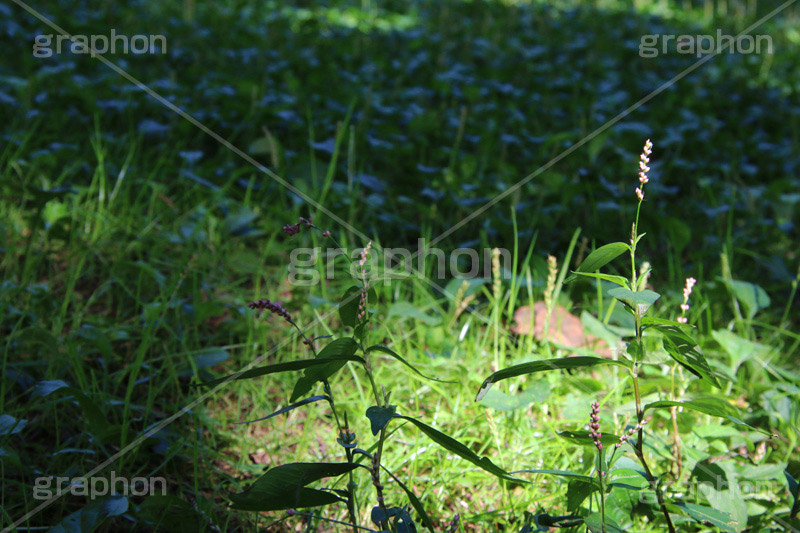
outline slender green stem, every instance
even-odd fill
[[[291,514],[294,516],[305,516],[310,518],[314,518],[331,523],[342,525],[349,525],[344,522],[337,520],[299,511],[295,511]],[[375,530],[353,524],[348,524],[352,526],[354,531],[360,530],[374,532]]]
[[[329,399],[329,403],[336,422],[338,433],[341,437],[346,438],[349,433],[346,421],[346,413],[345,416],[345,425],[343,429],[336,407],[334,395],[327,378],[322,380],[324,389]],[[355,495],[354,489],[355,485],[352,470],[349,475],[347,506],[350,517],[353,533],[357,532],[357,520],[354,501]],[[318,355],[312,341],[304,333],[295,322],[290,319],[287,321],[296,328],[299,334],[310,348],[316,358]],[[345,448],[346,457],[349,464],[353,462],[352,453],[349,448]]]
[[[637,275],[635,263],[635,255],[638,238],[638,225],[642,201],[638,201],[635,221],[632,228],[631,243],[631,290],[636,291],[637,289]]]
[[[380,462],[386,434],[386,430],[384,426],[381,430],[377,449],[374,460],[375,470],[373,473],[373,481],[376,488],[378,504],[388,518],[388,513],[385,504],[383,493],[383,487],[380,483],[378,477],[380,473]],[[387,520],[381,522],[381,528],[386,531],[389,526],[394,533],[395,529],[394,524],[390,522],[387,517]]]
[[[643,429],[642,424],[644,416],[642,406],[641,395],[638,378],[640,363],[635,361],[632,373],[632,377],[634,388],[637,417],[640,427],[638,431],[637,440],[634,449],[636,455],[643,467],[647,476],[648,480],[656,494],[657,500],[664,516],[670,533],[676,533],[676,531],[666,506],[658,484],[646,461],[643,450]],[[641,333],[639,324],[637,320],[637,342],[639,342],[642,353],[642,358],[644,358],[644,346],[641,342]]]
[[[791,283],[792,288],[779,324],[779,325],[783,326],[787,321],[789,314],[791,308],[798,289],[798,284],[800,281],[800,266],[798,266],[798,270],[795,279]]]
[[[598,452],[598,476],[600,484],[600,500],[601,516],[602,532],[606,533],[605,516],[605,480],[604,478],[605,474],[602,469],[603,463],[603,456],[604,452],[600,449]]]

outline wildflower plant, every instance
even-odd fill
[[[337,306],[341,335],[310,338],[281,303],[260,299],[247,304],[251,310],[273,313],[292,326],[314,357],[256,367],[202,384],[210,386],[235,380],[252,379],[275,373],[303,371],[295,383],[288,405],[268,415],[245,423],[263,422],[301,407],[320,402],[327,403],[336,425],[337,439],[344,460],[339,462],[300,462],[272,467],[242,492],[231,495],[232,508],[253,511],[285,511],[284,519],[299,516],[312,516],[352,531],[376,531],[359,524],[356,493],[358,486],[374,490],[374,505],[370,511],[371,522],[381,530],[400,533],[417,531],[416,522],[433,532],[434,524],[420,500],[403,481],[382,462],[383,452],[389,444],[389,425],[395,420],[415,427],[443,448],[501,479],[520,481],[485,457],[480,457],[467,446],[416,418],[400,414],[396,405],[390,403],[390,394],[375,381],[376,355],[389,356],[424,379],[442,381],[425,375],[388,345],[370,342],[372,323],[378,319],[374,308],[378,303],[367,268],[373,246],[370,241],[362,250],[357,260],[351,260],[350,270],[357,283],[346,290]],[[365,413],[372,435],[366,439],[356,435],[350,424],[353,414],[337,404],[330,378],[349,363],[361,368],[368,380],[375,402]],[[338,504],[347,506],[348,523],[300,510]],[[305,229],[319,231],[324,238],[334,239],[330,231],[318,227],[309,219],[301,218],[297,223],[283,226],[283,232],[291,238]],[[345,476],[347,481],[344,489],[333,486],[314,488],[308,486],[324,479],[337,479]],[[403,491],[409,506],[398,504],[398,495],[389,492],[385,482],[388,477]],[[460,520],[457,514],[448,529],[455,532]],[[323,394],[308,394],[320,385]],[[416,512],[416,520],[410,513]]]
[[[652,317],[648,313],[662,295],[646,287],[650,274],[650,266],[646,261],[637,269],[637,247],[645,234],[640,232],[639,219],[645,195],[653,144],[648,139],[639,159],[638,185],[634,191],[637,204],[629,242],[615,242],[599,247],[587,256],[565,283],[586,277],[617,286],[606,291],[632,316],[635,327],[624,352],[615,358],[580,356],[548,359],[518,364],[495,372],[485,379],[477,395],[478,402],[484,398],[493,384],[514,377],[542,372],[604,366],[618,369],[628,375],[635,411],[636,423],[624,430],[620,436],[601,431],[601,408],[603,401],[592,403],[588,430],[558,432],[560,436],[576,444],[593,448],[596,455],[595,476],[560,470],[521,470],[564,477],[569,481],[568,500],[569,510],[578,514],[561,516],[556,524],[553,517],[541,515],[537,524],[564,527],[582,523],[592,532],[614,532],[623,530],[607,513],[606,496],[614,488],[639,491],[649,490],[654,495],[653,514],[661,514],[662,528],[675,533],[677,524],[689,521],[723,523],[726,516],[710,508],[679,500],[666,501],[663,477],[652,470],[645,452],[647,413],[654,410],[670,410],[674,413],[693,411],[726,419],[740,426],[769,435],[767,431],[745,424],[743,415],[723,398],[706,396],[701,398],[684,400],[670,399],[643,404],[642,383],[647,377],[645,366],[658,363],[649,360],[645,336],[659,338],[664,350],[678,366],[697,378],[720,390],[726,377],[711,368],[694,338],[686,316],[689,306],[688,299],[696,282],[695,278],[689,278],[684,289],[680,316],[675,320]],[[602,268],[627,253],[629,259],[630,277],[597,272]],[[552,294],[545,293],[548,307],[552,306]],[[621,459],[630,451],[636,461]],[[579,506],[588,499],[590,503],[588,510]]]

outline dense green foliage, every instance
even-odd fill
[[[327,376],[360,447],[368,451],[382,425],[391,433],[381,458],[386,497],[393,506],[413,505],[410,515],[421,529],[419,506],[444,531],[458,512],[462,531],[547,531],[548,524],[595,528],[597,455],[585,428],[593,401],[600,401],[603,433],[620,435],[636,424],[637,405],[625,370],[589,350],[572,350],[510,331],[515,310],[547,297],[548,253],[561,264],[552,303],[566,307],[609,346],[637,337],[637,326],[621,304],[633,287],[629,263],[589,254],[605,243],[627,242],[636,212],[636,158],[646,137],[656,144],[639,225],[646,233],[635,254],[652,265],[651,329],[663,337],[639,338],[651,358],[643,368],[641,397],[648,419],[644,449],[683,531],[787,531],[798,523],[800,392],[797,288],[800,211],[800,62],[797,6],[791,6],[752,31],[773,36],[774,54],[716,56],[637,107],[633,105],[697,62],[696,56],[671,53],[643,59],[637,52],[642,34],[736,33],[778,7],[779,3],[558,2],[298,2],[85,2],[67,0],[31,7],[71,34],[165,34],[167,54],[33,57],[34,36],[57,32],[15,3],[0,4],[0,108],[4,121],[0,151],[0,477],[0,525],[8,526],[37,508],[33,480],[43,476],[118,475],[167,478],[167,495],[94,500],[65,494],[21,525],[82,530],[286,531],[305,520],[320,531],[340,530],[329,522],[271,512],[247,499],[266,466],[305,464],[280,471],[314,480],[342,474],[337,485],[314,482],[307,497],[334,502],[319,486],[344,487],[349,473],[325,386],[314,376],[331,366],[303,362],[314,355],[283,319],[247,310],[247,301],[278,298],[319,348],[351,335],[356,310],[336,311],[353,280],[345,276],[311,287],[292,286],[286,275],[292,246],[325,246],[321,233],[303,232],[289,241],[279,228],[307,215],[346,246],[417,247],[417,239],[444,236],[438,247],[509,247],[515,259],[459,293],[460,281],[412,278],[374,285],[370,338],[387,349],[342,353]],[[603,502],[610,520],[629,531],[662,531],[659,504],[630,497],[631,487],[646,495],[632,452],[618,461]],[[368,471],[356,468],[353,512],[367,525],[376,497]],[[702,358],[674,323],[686,277],[698,278],[687,317]],[[193,386],[234,373],[264,354],[269,369],[214,390]],[[713,476],[756,486],[745,495],[721,489],[687,496],[684,490]],[[360,368],[371,357],[372,373],[405,420],[388,419],[387,410]],[[306,511],[348,522],[348,506],[335,504]],[[279,416],[247,425],[303,398],[313,398]],[[551,372],[529,373],[549,359],[563,361]],[[105,63],[110,62],[150,89],[145,91]],[[494,372],[497,384],[476,403]],[[175,113],[176,105],[208,131]],[[268,478],[263,489],[283,494]]]

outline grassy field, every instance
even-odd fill
[[[642,214],[637,259],[652,266],[648,286],[662,295],[650,314],[672,320],[680,316],[685,278],[697,278],[687,318],[722,388],[713,388],[672,362],[654,342],[641,393],[645,402],[713,396],[738,409],[751,428],[687,409],[676,421],[669,410],[650,410],[646,453],[674,501],[694,503],[724,513],[704,522],[685,512],[679,531],[800,531],[790,477],[800,480],[800,328],[798,232],[800,221],[800,6],[768,2],[385,2],[106,2],[67,0],[23,7],[14,1],[0,5],[0,107],[4,121],[0,153],[0,333],[3,378],[0,382],[0,525],[30,531],[341,531],[348,528],[314,517],[232,510],[229,500],[270,467],[293,462],[343,461],[336,421],[326,403],[314,403],[261,423],[243,424],[288,405],[298,373],[279,373],[224,385],[212,393],[196,384],[236,372],[252,362],[279,363],[313,356],[286,320],[246,308],[260,297],[281,301],[309,337],[344,335],[337,304],[353,282],[341,257],[338,276],[310,287],[292,283],[288,267],[297,248],[329,245],[318,231],[288,237],[280,228],[307,216],[349,250],[366,246],[417,249],[419,237],[440,248],[509,249],[511,259],[469,283],[435,274],[432,264],[413,276],[374,286],[369,338],[390,347],[433,382],[389,356],[374,356],[372,376],[398,410],[444,432],[506,470],[562,470],[591,475],[595,449],[557,435],[586,428],[592,402],[600,401],[605,433],[619,433],[637,414],[630,378],[606,366],[517,377],[497,385],[488,401],[474,401],[485,377],[508,365],[589,352],[513,333],[515,311],[546,299],[549,254],[560,267],[555,301],[613,347],[632,336],[633,320],[609,295],[609,281],[560,282],[594,249],[611,242],[628,242],[636,212],[637,159],[647,138],[655,144]],[[595,510],[596,497],[573,505],[579,488],[567,478],[528,472],[507,483],[448,451],[408,423],[393,425],[381,462],[416,494],[438,529],[445,531],[458,512],[461,531],[549,531],[545,518]],[[750,33],[771,36],[773,53],[720,55],[698,66],[698,56],[670,51],[648,59],[638,54],[642,35],[736,34],[764,18]],[[35,485],[51,477],[110,476],[165,478],[166,495],[95,499],[69,493],[41,509]],[[165,54],[32,54],[37,35],[58,34],[43,18],[74,35],[165,35]],[[376,443],[364,412],[376,403],[369,379],[351,362],[329,379],[362,449]],[[607,495],[614,519],[628,532],[666,531],[657,510],[616,487]],[[381,529],[369,520],[376,494],[367,471],[357,472],[355,498],[360,526]],[[730,488],[692,496],[683,487],[703,481],[705,467],[721,473],[732,485],[757,484],[743,495]],[[405,506],[408,497],[396,482],[384,479],[387,502]],[[309,511],[325,518],[348,521],[344,504]],[[628,275],[630,266],[622,259],[603,272]],[[344,489],[345,476],[327,485]]]

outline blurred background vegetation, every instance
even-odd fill
[[[239,368],[289,334],[274,322],[256,320],[243,303],[259,297],[279,298],[307,324],[331,308],[345,280],[305,290],[286,283],[286,265],[291,245],[319,244],[306,234],[286,244],[279,227],[308,215],[354,248],[365,243],[97,58],[67,52],[37,59],[31,52],[36,35],[59,33],[13,1],[0,4],[0,133],[0,332],[3,372],[0,412],[27,424],[0,436],[3,481],[2,522],[6,526],[35,507],[30,488],[36,475],[81,475],[198,395],[189,380]],[[418,237],[433,239],[699,61],[675,51],[644,59],[638,52],[642,35],[737,34],[782,6],[778,1],[369,1],[287,2],[253,1],[113,2],[62,0],[27,5],[72,35],[165,35],[166,53],[103,57],[384,246],[416,248]],[[719,55],[681,78],[439,242],[438,247],[518,247],[521,257],[536,238],[527,273],[515,267],[532,300],[541,294],[547,252],[562,257],[575,228],[582,227],[583,248],[627,239],[634,214],[637,158],[646,137],[656,144],[641,227],[648,233],[640,252],[653,266],[652,282],[676,307],[685,277],[700,279],[696,322],[704,335],[733,321],[739,308],[720,279],[751,280],[766,289],[774,304],[756,318],[773,329],[739,324],[738,334],[777,349],[776,364],[797,369],[797,304],[786,306],[797,278],[800,189],[800,5],[791,4],[750,31],[772,37],[773,53]],[[334,439],[313,434],[314,421],[330,425],[326,414],[310,411],[271,425],[236,427],[232,422],[262,416],[287,400],[292,383],[278,379],[234,386],[200,405],[113,464],[115,471],[169,477],[168,499],[135,502],[101,526],[111,531],[152,528],[167,509],[173,522],[162,530],[249,530],[275,521],[226,511],[225,494],[270,465],[326,454]],[[430,315],[431,323],[401,322],[412,334],[403,344],[442,375],[471,375],[457,395],[385,371],[393,391],[450,432],[464,432],[485,455],[512,450],[533,464],[545,457],[580,453],[554,444],[530,449],[520,410],[489,431],[484,407],[471,405],[475,387],[488,372],[498,344],[475,322],[464,347],[454,341],[470,318],[448,318],[447,299],[422,283],[384,291],[381,303],[408,301]],[[538,497],[535,490],[500,492],[495,481],[472,473],[466,489],[449,485],[464,478],[457,464],[439,473],[435,454],[410,466],[433,513],[445,520],[458,508],[480,532],[499,528]],[[581,406],[553,414],[553,421],[581,425],[589,399],[553,380],[546,383],[552,402]],[[28,526],[52,526],[86,503],[67,496],[29,520]],[[596,303],[574,288],[561,303],[591,311]],[[734,392],[757,395],[758,382],[745,374]],[[59,392],[35,387],[57,379],[70,386]],[[359,412],[364,401],[355,391],[344,403]],[[510,359],[531,357],[510,339]],[[303,346],[294,345],[278,358],[295,359]],[[397,318],[386,326],[389,337],[401,326]],[[498,306],[481,293],[475,303]],[[510,323],[513,308],[496,323]]]

